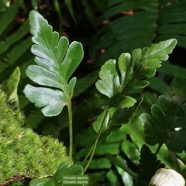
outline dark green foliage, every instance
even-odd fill
[[[8,73],[9,75],[18,64],[22,66],[21,70],[23,73],[23,68],[32,57],[29,54],[29,50],[31,46],[31,42],[29,37],[28,35],[29,31],[29,27],[28,22],[25,22],[25,23],[21,25],[15,22],[15,18],[23,4],[23,0],[17,0],[11,6],[7,8],[1,13],[0,20],[1,25],[0,30],[0,63],[1,67],[0,70],[0,74],[1,80],[6,79]]]
[[[130,51],[135,48],[146,46],[149,46],[154,37],[154,33],[156,28],[157,10],[157,5],[158,7],[157,1],[154,0],[150,2],[146,0],[136,1],[126,0],[128,1],[121,1],[117,2],[113,1],[109,1],[108,6],[107,4],[107,9],[102,16],[102,20],[108,20],[108,24],[106,24],[96,35],[96,39],[95,37],[93,43],[94,49],[91,54],[93,54],[101,49],[106,49],[105,53],[100,57],[100,61],[106,60],[112,57],[118,57],[118,55],[124,51]],[[130,11],[128,10],[132,10],[132,15],[121,15],[126,11]],[[96,44],[94,44],[94,41],[96,41]],[[116,18],[115,20],[114,15]]]
[[[185,79],[176,79],[169,85],[173,78],[186,78],[186,72],[184,68],[172,65],[167,61],[161,65],[161,61],[167,60],[176,43],[175,39],[178,39],[178,46],[185,47],[185,6],[185,0],[151,0],[96,0],[90,1],[86,0],[74,1],[70,0],[62,2],[58,0],[50,1],[39,1],[33,0],[29,3],[49,20],[50,24],[59,29],[58,35],[42,16],[32,12],[29,18],[33,43],[32,52],[35,55],[35,65],[31,65],[34,61],[33,57],[29,52],[31,44],[30,37],[28,36],[29,24],[26,20],[27,12],[31,7],[22,6],[26,1],[14,1],[9,8],[3,0],[0,4],[0,21],[1,25],[0,48],[0,77],[3,82],[18,65],[20,70],[16,69],[10,80],[3,83],[3,90],[8,91],[7,100],[20,100],[21,107],[17,104],[15,108],[23,109],[27,126],[44,135],[50,134],[61,139],[68,145],[67,139],[68,113],[66,108],[67,104],[73,107],[73,127],[75,139],[73,149],[73,160],[86,167],[87,159],[87,154],[95,154],[86,173],[90,175],[94,185],[118,185],[132,186],[136,181],[135,171],[139,169],[137,182],[139,186],[147,185],[153,172],[161,165],[157,158],[167,166],[185,174],[185,158],[184,153],[174,153],[183,151],[186,145],[185,140]],[[33,180],[30,184],[34,186],[39,185],[45,186],[60,185],[64,173],[71,174],[78,169],[79,174],[83,174],[83,168],[78,165],[62,164],[54,175],[55,169],[51,174],[44,170],[42,174],[35,176],[48,176]],[[25,91],[31,102],[40,107],[46,116],[60,116],[47,118],[32,104],[28,104],[28,100],[20,93],[27,82],[24,78],[26,67],[29,78],[34,82],[34,86],[27,86]],[[82,48],[80,43],[73,42],[69,45],[69,41],[77,40],[82,42],[86,54],[81,65],[77,68],[82,58]],[[144,147],[145,141],[151,145],[164,143],[155,156],[152,152],[156,150],[157,146]],[[176,64],[182,56],[173,53],[170,61]],[[17,23],[22,13],[25,19],[24,24]],[[37,141],[43,139],[34,133],[33,138]],[[21,115],[18,124],[25,126]],[[94,153],[90,150],[98,139]],[[145,128],[140,119],[141,113],[145,122]],[[171,38],[176,38],[152,45],[152,43],[162,41]],[[70,79],[73,74],[78,77],[77,84],[75,78]],[[102,65],[106,61],[98,74],[99,69],[94,68]],[[18,94],[17,93],[19,79],[21,79]],[[60,38],[60,34],[68,36]],[[69,56],[73,60],[66,60]],[[32,130],[20,128],[25,131]],[[36,164],[42,164],[35,160]],[[140,153],[141,159],[139,164]]]
[[[99,61],[101,63],[111,58],[116,58],[124,51],[131,51],[136,48],[140,48],[145,46],[149,46],[152,42],[156,41],[161,41],[170,38],[176,38],[178,41],[178,46],[185,47],[186,43],[185,31],[186,27],[185,11],[186,3],[184,0],[174,2],[170,1],[166,3],[159,1],[153,0],[149,2],[148,0],[124,0],[119,1],[109,0],[105,8],[106,10],[100,17],[99,22],[102,26],[96,34],[92,41],[92,49],[89,54],[94,57],[98,51],[104,49],[104,53],[100,56]],[[102,24],[104,20],[106,23]]]
[[[160,9],[159,16],[159,23],[157,31],[157,38],[158,40],[162,40],[172,37],[176,38],[178,41],[178,46],[184,47],[185,49],[186,45],[186,18],[185,20],[186,14],[185,9],[186,5],[186,1],[182,0],[180,0],[175,3],[171,3],[171,4]]]
[[[157,169],[160,168],[164,168],[164,166],[158,159],[157,161],[156,155],[154,155],[146,145],[143,145],[142,149],[141,150],[141,158],[139,162],[140,162],[138,173],[137,181],[135,185],[138,186],[148,186],[151,178],[154,174]]]
[[[0,35],[3,34],[3,33],[7,28],[11,22],[12,22],[16,15],[18,11],[18,9],[22,4],[22,0],[18,0],[17,2],[13,4],[9,9],[8,7],[2,16],[1,15],[1,19],[0,22],[1,20],[3,24],[4,23],[2,27],[1,25],[0,31]]]
[[[149,114],[145,113],[141,115],[141,118],[145,125],[146,142],[151,145],[154,145],[158,143],[161,144],[165,143],[168,147],[170,149],[175,152],[182,152],[186,146],[184,138],[185,134],[186,136],[185,125],[186,120],[185,113],[185,90],[180,87],[185,87],[185,81],[182,79],[175,79],[172,83],[172,88],[170,89],[170,93],[166,96],[160,96],[158,99],[158,104],[156,104],[152,105],[151,110],[151,114]]]

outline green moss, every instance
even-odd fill
[[[26,129],[22,127],[24,120],[21,113],[14,110],[6,101],[5,95],[0,88],[0,144],[1,142],[0,149],[0,184],[6,180],[18,174],[19,175],[33,178],[36,177],[40,177],[48,175],[53,174],[61,163],[70,161],[66,154],[66,149],[63,144],[56,140],[49,137],[42,137],[35,133],[30,129]]]

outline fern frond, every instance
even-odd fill
[[[6,11],[1,15],[0,20],[1,24],[0,31],[0,38],[2,38],[2,36],[1,36],[3,33],[8,27],[12,22],[14,19],[18,11],[18,9],[21,5],[22,4],[22,0],[17,0],[13,5],[6,9]]]
[[[99,75],[100,79],[96,83],[96,87],[98,91],[110,98],[120,93],[125,89],[126,93],[126,87],[129,83],[132,88],[137,89],[147,87],[148,83],[147,79],[154,76],[157,68],[161,66],[161,61],[164,61],[168,59],[168,56],[172,51],[176,44],[176,39],[171,39],[169,40],[160,42],[152,45],[148,48],[146,47],[142,49],[137,49],[133,50],[132,54],[126,53],[121,54],[117,62],[114,60],[108,60],[101,68]]]
[[[0,72],[0,77],[1,81],[7,79],[9,74],[19,65],[20,68],[23,73],[23,68],[22,66],[26,65],[30,58],[32,58],[32,57],[28,51],[31,46],[31,42],[29,36],[28,37],[29,30],[29,26],[28,22],[23,23],[20,27],[17,23],[15,26],[15,18],[18,12],[20,7],[22,6],[23,2],[22,0],[18,0],[13,3],[10,7],[7,7],[5,11],[1,13],[0,20],[0,26],[1,24],[0,31],[0,67],[1,65]]]
[[[185,10],[186,6],[186,2],[183,0],[179,1],[175,2],[177,3],[170,3],[169,5],[165,6],[161,9],[160,10],[159,19],[158,21],[159,23],[157,31],[157,40],[161,40],[166,39],[172,37],[176,38],[178,41],[178,46],[184,47],[185,49],[186,45],[186,12]]]
[[[100,18],[101,29],[97,32],[92,42],[92,51],[91,49],[90,54],[93,58],[98,52],[103,51],[98,60],[102,65],[102,62],[111,58],[117,58],[122,51],[130,52],[135,48],[147,46],[154,42],[157,42],[171,38],[176,38],[178,41],[178,46],[186,47],[186,11],[185,13],[186,1],[179,1],[166,3],[159,1],[158,3],[156,0],[150,1],[146,0],[134,1],[136,0],[115,1],[109,0],[107,5],[107,9]],[[102,24],[104,20],[106,23]]]
[[[82,45],[77,42],[73,42],[69,45],[69,40],[65,37],[59,38],[59,33],[53,32],[52,27],[48,23],[39,13],[35,11],[31,11],[29,18],[31,28],[32,40],[34,44],[31,49],[32,53],[36,56],[35,61],[37,65],[30,65],[27,69],[26,73],[29,78],[36,83],[43,87],[35,87],[31,85],[26,85],[24,92],[28,99],[32,102],[38,107],[42,107],[42,111],[45,116],[55,116],[61,113],[65,105],[70,105],[70,99],[72,98],[73,92],[76,82],[76,78],[74,77],[69,82],[69,79],[77,67],[80,63],[83,57],[83,52]]]
[[[114,2],[109,0],[110,4],[108,3],[107,11],[102,15],[102,20],[100,21],[106,20],[108,23],[100,29],[93,40],[93,50],[89,53],[93,54],[102,49],[106,50],[100,57],[99,62],[107,60],[111,58],[117,58],[122,51],[128,52],[136,48],[140,48],[145,46],[149,46],[154,38],[154,33],[156,29],[157,11],[157,7],[158,5],[156,0],[150,1],[144,0],[138,1],[132,0],[127,0],[123,1],[118,1]],[[126,15],[125,12],[130,11],[128,10],[132,10],[131,15]]]

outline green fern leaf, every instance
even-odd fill
[[[134,61],[137,63],[139,59],[141,62],[141,69],[140,67],[141,74],[144,74],[146,78],[149,78],[155,75],[156,69],[157,67],[158,69],[161,65],[161,61],[164,61],[168,59],[168,54],[171,54],[172,52],[172,51],[176,45],[177,41],[174,39],[168,39],[170,40],[163,41],[156,44],[152,44],[151,47],[147,48],[143,48],[140,55],[140,52],[135,50],[133,51]],[[141,58],[140,60],[140,56],[141,54]]]
[[[28,36],[29,30],[29,25],[27,21],[24,23],[20,25],[15,22],[15,18],[19,11],[19,8],[23,5],[23,1],[22,0],[18,0],[8,6],[4,12],[1,12],[0,21],[1,25],[2,25],[0,29],[0,67],[1,65],[0,72],[0,77],[1,81],[7,79],[7,74],[11,74],[13,68],[14,69],[17,65],[15,64],[19,64],[19,66],[22,73],[24,71],[22,66],[27,64],[28,60],[33,57],[31,57],[29,49],[30,49],[31,45],[30,37]]]
[[[177,39],[178,41],[178,46],[184,47],[185,49],[186,45],[186,33],[186,11],[185,13],[186,2],[184,1],[178,1],[174,3],[171,3],[167,6],[163,6],[159,13],[159,20],[158,31],[157,40],[164,40],[171,37],[171,38],[173,37]]]
[[[148,81],[146,79],[151,77],[155,75],[156,69],[161,66],[161,61],[164,61],[168,59],[168,56],[172,51],[176,44],[176,39],[171,39],[169,40],[163,41],[159,43],[151,45],[152,46],[148,48],[138,49],[133,50],[132,55],[125,53],[121,54],[117,63],[115,60],[109,60],[103,65],[99,74],[100,79],[96,83],[96,87],[98,91],[110,98],[111,98],[117,94],[122,92],[126,86],[130,86],[134,88],[143,88],[148,85]]]
[[[62,91],[49,89],[47,88],[40,88],[29,85],[27,85],[24,91],[26,95],[32,103],[33,101],[37,107],[45,107],[41,109],[43,110],[42,111],[45,116],[53,116],[58,114],[61,113],[62,110],[65,105],[67,104],[65,100],[64,102],[64,95]]]
[[[111,58],[116,58],[124,51],[129,52],[136,48],[148,46],[154,42],[157,42],[171,38],[176,38],[178,41],[178,46],[186,48],[186,36],[185,32],[186,28],[186,14],[185,9],[186,3],[184,0],[175,2],[167,1],[166,2],[153,0],[152,1],[142,0],[138,1],[134,0],[130,0],[120,1],[109,0],[105,8],[105,10],[100,17],[100,23],[103,27],[98,31],[93,39],[91,49],[91,53],[94,58],[97,54],[97,52],[104,49],[104,53],[101,54],[98,60],[99,61],[98,65],[107,60]],[[107,24],[102,24],[104,20]]]
[[[112,97],[119,91],[120,83],[118,74],[116,70],[116,61],[114,60],[109,60],[103,65],[99,74],[99,76],[101,80],[98,80],[96,84],[96,88],[103,94],[110,98]]]
[[[6,11],[1,15],[0,20],[2,26],[0,28],[0,36],[3,33],[14,19],[18,11],[18,8],[22,5],[23,1],[22,0],[18,0],[14,3],[13,4],[13,5],[6,9]]]
[[[6,52],[11,45],[12,45],[24,37],[25,37],[26,34],[28,34],[29,30],[28,22],[27,22],[24,24],[17,30],[11,35],[5,38],[5,40],[2,40],[0,43],[0,54],[3,54],[3,52]]]
[[[107,131],[109,127],[109,121],[111,117],[112,119],[112,116],[114,113],[116,109],[115,108],[111,108],[107,111],[105,111],[100,114],[97,118],[98,119],[94,122],[93,127],[94,129],[97,133],[101,130],[99,129],[103,130],[101,132],[103,133]]]
[[[39,13],[35,11],[31,11],[29,18],[31,28],[32,40],[34,43],[31,50],[35,56],[35,61],[37,65],[30,65],[27,69],[26,73],[29,78],[36,83],[45,87],[36,87],[29,85],[25,86],[24,92],[28,99],[32,102],[38,107],[42,107],[42,111],[45,116],[55,116],[61,113],[65,105],[67,105],[72,97],[74,88],[76,83],[76,78],[74,77],[69,82],[69,79],[80,63],[83,57],[83,52],[82,45],[77,42],[73,42],[69,45],[69,40],[65,37],[59,38],[59,33],[52,31],[52,27],[48,23]]]
[[[157,68],[161,66],[161,60],[167,60],[168,56],[172,51],[176,44],[176,39],[171,39],[169,40],[154,44],[150,48],[136,49],[132,52],[132,55],[125,53],[121,54],[118,61],[114,60],[109,60],[103,65],[99,74],[100,79],[96,83],[96,87],[99,92],[108,97],[111,98],[111,102],[112,108],[104,111],[97,119],[97,120],[94,124],[94,129],[97,133],[101,130],[102,133],[108,132],[106,135],[110,134],[111,129],[120,127],[121,124],[128,122],[132,115],[132,111],[135,111],[139,106],[134,104],[138,101],[134,98],[126,95],[128,90],[133,90],[146,87],[148,84],[147,78],[154,76]],[[113,108],[116,107],[117,109]]]
[[[158,3],[156,0],[149,1],[145,0],[135,1],[137,0],[127,0],[123,1],[110,1],[108,2],[105,10],[101,16],[100,20],[101,20],[100,24],[102,24],[102,21],[109,20],[107,24],[103,25],[103,26],[96,34],[95,38],[93,39],[91,49],[92,47],[91,53],[93,56],[97,54],[97,52],[103,49],[106,51],[99,57],[98,61],[101,63],[111,58],[117,58],[124,51],[129,52],[136,48],[148,46],[151,44],[154,39],[154,34],[156,30],[157,15],[157,11]],[[131,15],[127,15],[127,11],[131,11]]]
[[[101,135],[104,140],[106,138],[116,130],[118,129],[124,124],[128,123],[134,114],[137,110],[142,100],[137,104],[134,105],[134,104],[136,101],[134,98],[131,98],[130,96],[129,103],[127,103],[128,99],[127,101],[128,97],[126,100],[124,98],[124,102],[122,106],[120,103],[119,107],[115,108],[116,107],[112,107],[107,110],[103,112],[98,116],[96,121],[94,122],[93,127],[96,132],[97,133],[101,131]],[[130,100],[132,99],[132,101]],[[133,101],[135,100],[135,102]]]

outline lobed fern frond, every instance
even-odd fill
[[[54,31],[51,25],[37,12],[33,10],[30,12],[29,19],[30,24],[31,28],[32,40],[34,44],[31,49],[32,52],[35,56],[35,61],[36,65],[30,65],[26,71],[27,75],[32,81],[41,86],[42,87],[35,87],[29,84],[25,86],[24,92],[27,98],[37,106],[42,108],[42,111],[45,116],[56,116],[60,114],[65,106],[69,106],[73,93],[76,82],[76,78],[74,77],[70,79],[73,73],[80,63],[83,57],[84,52],[81,43],[74,41],[69,46],[69,40],[65,37],[59,37],[59,33]]]

